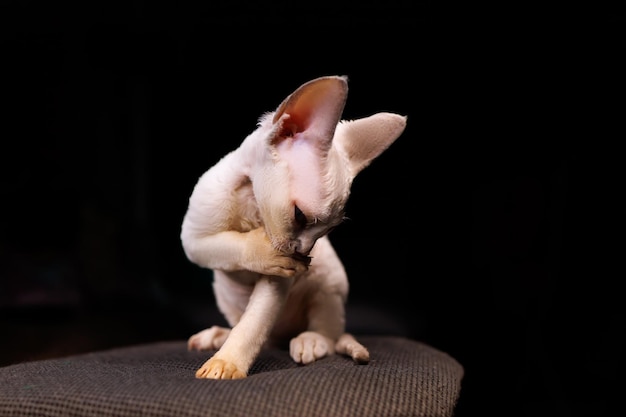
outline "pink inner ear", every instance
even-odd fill
[[[306,140],[317,142],[317,146],[323,149],[329,147],[332,141],[335,129],[341,117],[347,95],[347,85],[345,79],[338,77],[328,77],[312,81],[303,85],[283,101],[274,115],[273,122],[276,123],[284,114],[288,114],[289,118],[285,123],[280,135],[284,137],[303,132],[310,131],[311,135],[307,135]]]
[[[279,135],[280,138],[287,138],[292,137],[299,133],[301,133],[308,129],[310,125],[310,119],[307,114],[304,118],[302,114],[289,114],[285,113],[288,117],[283,123],[282,129],[280,130]]]

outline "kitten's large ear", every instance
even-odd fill
[[[350,169],[353,177],[357,175],[361,170],[367,166],[396,140],[401,135],[405,128],[406,124],[406,116],[402,116],[394,113],[378,113],[365,118],[349,121],[342,121],[338,127],[335,137],[335,142],[342,147],[347,154],[350,161]]]
[[[337,126],[340,120],[346,102],[348,89],[346,76],[327,76],[312,80],[302,85],[285,99],[276,110],[273,119],[274,124],[282,125],[271,139],[273,143],[302,132],[307,132],[307,138],[317,141],[316,145],[323,150],[329,149]]]

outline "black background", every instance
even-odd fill
[[[624,134],[611,128],[620,117],[624,23],[623,9],[521,5],[457,6],[429,1],[319,2],[185,2],[2,2],[2,114],[0,250],[0,322],[3,326],[0,365],[163,339],[185,339],[192,333],[222,319],[215,310],[209,272],[187,262],[178,237],[187,200],[198,177],[254,129],[258,116],[273,109],[301,83],[322,75],[348,75],[350,92],[343,118],[356,118],[387,110],[409,116],[405,134],[355,179],[345,223],[330,235],[351,279],[348,324],[357,332],[405,335],[447,352],[465,366],[465,375],[457,415],[540,415],[587,416],[608,415],[621,396],[625,319],[619,273],[609,267],[620,254],[608,238],[617,238],[617,198],[624,192],[618,174],[621,163],[616,145]]]

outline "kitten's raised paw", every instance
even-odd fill
[[[290,354],[294,361],[298,363],[307,364],[311,363],[318,359],[334,353],[334,343],[328,338],[318,333],[310,331],[305,331],[290,341]]]
[[[204,363],[201,368],[196,371],[196,378],[207,379],[239,379],[244,378],[248,375],[241,370],[234,364],[218,358],[213,357]]]
[[[263,227],[259,227],[246,233],[246,244],[243,253],[242,267],[266,275],[290,278],[307,270],[311,260],[308,256],[289,255],[275,249],[272,245]]]
[[[212,326],[212,327],[199,332],[191,336],[188,341],[188,350],[217,350],[222,346],[230,333],[230,329],[217,326]]]

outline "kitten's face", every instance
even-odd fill
[[[257,175],[253,183],[254,191],[265,228],[274,248],[288,254],[298,253],[308,255],[317,240],[328,233],[344,220],[344,210],[350,191],[351,180],[345,167],[334,153],[330,153],[324,166],[319,165],[319,160],[308,162],[302,158],[296,161],[289,158],[276,159],[262,168],[262,175]],[[309,164],[306,175],[301,175],[303,165]]]
[[[302,85],[285,99],[275,112],[264,115],[260,120],[258,129],[254,132],[251,141],[256,147],[249,152],[255,157],[251,169],[251,178],[255,197],[264,226],[274,248],[288,254],[308,255],[316,241],[342,222],[352,181],[355,176],[397,138],[404,128],[405,118],[394,114],[383,113],[347,122],[340,120],[347,96],[347,77],[319,77]]]

